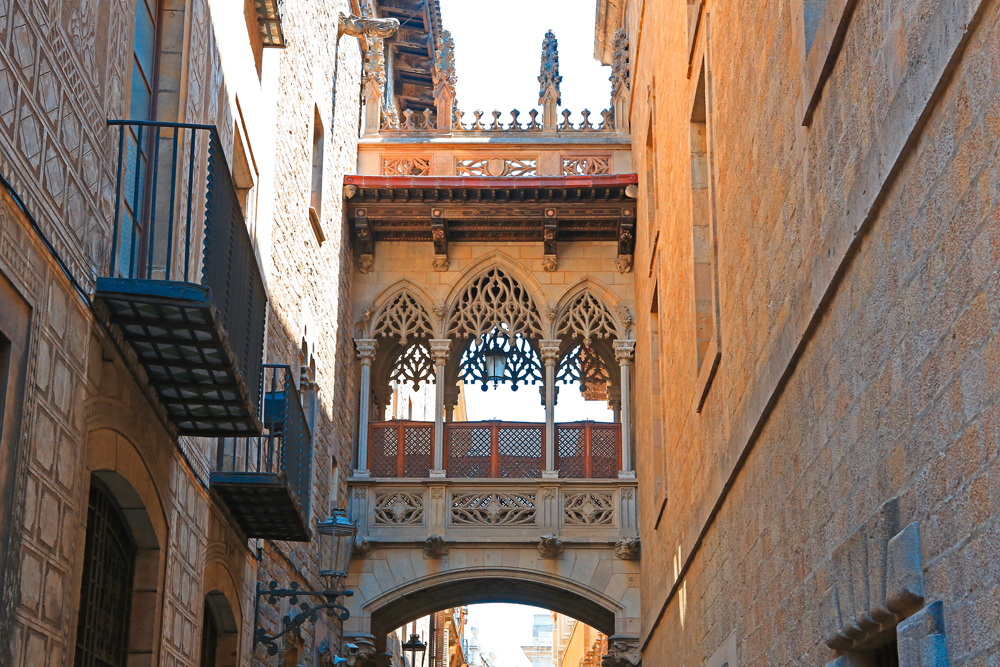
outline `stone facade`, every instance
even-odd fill
[[[597,46],[611,43],[609,31],[624,27],[631,47],[633,164],[641,175],[636,257],[637,383],[653,390],[637,397],[637,463],[643,560],[643,660],[646,665],[866,665],[895,635],[900,665],[992,665],[1000,654],[996,557],[998,530],[997,330],[998,82],[996,59],[1000,9],[992,2],[967,1],[755,2],[692,0],[685,3],[625,2],[622,21],[605,27]],[[921,574],[923,590],[911,608],[885,606],[893,584],[884,574],[889,533],[858,554],[884,505],[898,504],[897,530],[912,524],[919,529],[914,575]]]
[[[0,279],[30,310],[27,388],[19,398],[21,430],[12,450],[14,490],[0,499],[3,523],[19,527],[4,546],[0,663],[20,667],[54,667],[73,664],[91,478],[109,487],[129,523],[138,551],[129,665],[199,666],[206,599],[221,594],[228,612],[217,665],[275,664],[262,650],[253,651],[256,585],[272,580],[318,587],[316,544],[246,540],[223,503],[210,492],[208,474],[215,464],[216,439],[179,436],[159,406],[143,374],[91,305],[96,279],[108,267],[119,136],[104,121],[126,117],[137,7],[134,1],[0,2],[0,171],[11,186],[0,194]],[[349,248],[341,208],[341,174],[355,171],[361,54],[354,37],[337,38],[338,14],[360,11],[346,0],[297,2],[287,7],[282,26],[289,47],[261,50],[253,2],[160,2],[161,35],[157,47],[156,120],[216,125],[230,165],[236,166],[238,144],[250,165],[254,216],[248,218],[269,295],[266,361],[311,366],[319,403],[313,436],[312,527],[346,499],[344,479],[351,457],[352,348],[343,332],[351,327],[350,296]],[[339,651],[340,624],[324,617],[285,646],[301,664],[319,664],[322,641]],[[323,124],[325,143],[320,245],[309,219],[314,121]],[[260,606],[262,628],[275,632],[289,603]]]

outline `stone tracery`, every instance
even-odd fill
[[[382,306],[377,314],[373,319],[372,338],[397,336],[401,345],[406,346],[411,338],[433,338],[434,331],[429,314],[409,290],[402,289],[392,299]]]
[[[544,337],[540,315],[532,297],[516,279],[499,267],[494,267],[481,275],[470,283],[457,300],[453,307],[447,331],[450,336],[462,338],[473,337],[480,341],[495,328],[499,328],[503,334],[512,339],[518,334],[540,338]]]

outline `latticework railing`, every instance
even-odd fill
[[[448,478],[489,478],[528,479],[541,478],[545,465],[545,425],[540,423],[487,421],[483,422],[454,422],[445,424],[443,462]],[[394,421],[369,424],[368,465],[372,476],[387,478],[420,478],[428,476],[434,460],[433,441],[434,424],[429,422]],[[621,425],[615,423],[576,422],[556,425],[556,468],[561,478],[616,478],[621,467]]]

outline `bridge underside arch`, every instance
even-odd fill
[[[616,612],[592,599],[564,587],[540,581],[520,578],[516,576],[475,576],[470,578],[433,583],[398,596],[371,613],[371,633],[382,642],[386,635],[402,625],[443,609],[470,604],[493,603],[509,603],[531,605],[567,615],[587,624],[608,636],[616,633]]]

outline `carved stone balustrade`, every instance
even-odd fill
[[[403,479],[397,480],[354,478],[350,480],[349,513],[359,526],[359,536],[375,546],[388,543],[421,543],[433,536],[440,536],[446,544],[494,542],[538,544],[543,536],[555,535],[566,549],[578,543],[611,546],[637,536],[636,481],[632,479],[586,480],[566,479],[511,480]]]

